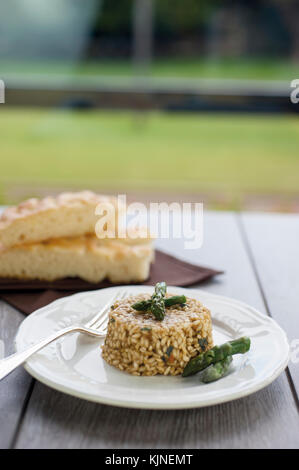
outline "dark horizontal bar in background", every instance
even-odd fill
[[[292,104],[290,100],[291,87],[287,82],[228,80],[220,81],[216,80],[144,79],[140,78],[136,80],[130,78],[116,79],[107,77],[101,80],[97,79],[85,79],[67,83],[65,80],[58,79],[49,81],[36,77],[31,80],[26,79],[10,80],[6,83],[6,106],[29,106],[86,109],[98,108],[109,109],[159,110],[193,112],[205,111],[218,112],[270,112],[293,113],[299,111],[299,105]]]

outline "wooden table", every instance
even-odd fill
[[[299,448],[299,343],[298,339],[297,346],[297,365],[295,350],[288,369],[273,383],[263,390],[243,399],[217,406],[200,409],[172,411],[154,411],[125,409],[86,402],[55,391],[35,381],[21,367],[0,383],[0,448],[9,448],[187,448]],[[196,252],[188,251],[183,253],[185,259],[225,270],[225,274],[199,287],[208,291],[233,297],[249,303],[264,313],[273,317],[286,331],[292,344],[299,336],[299,215],[217,213],[205,213],[204,246]],[[5,354],[12,352],[14,337],[23,315],[1,301],[0,306],[0,338],[5,345]],[[168,252],[182,256],[182,241],[159,240],[157,245]]]

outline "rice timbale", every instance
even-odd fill
[[[157,321],[151,312],[138,312],[131,306],[136,302],[149,299],[149,294],[139,294],[114,303],[109,314],[108,330],[102,350],[102,356],[109,364],[134,375],[152,376],[157,374],[168,375],[176,375],[181,374],[188,361],[199,353],[208,350],[213,346],[211,312],[198,300],[187,298],[185,306],[174,305],[166,309],[164,321]],[[165,296],[170,297],[171,293]]]

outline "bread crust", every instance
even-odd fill
[[[48,197],[41,199],[32,198],[27,200],[16,206],[10,207],[4,210],[0,217],[0,250],[13,246],[36,242],[54,238],[69,237],[73,237],[95,232],[95,226],[99,218],[95,213],[95,209],[100,203],[112,205],[114,209],[113,223],[117,224],[117,218],[119,213],[124,211],[125,207],[120,205],[117,198],[110,196],[99,195],[89,191],[84,191],[75,193],[63,193],[55,197]]]

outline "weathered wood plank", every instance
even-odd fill
[[[299,397],[299,215],[259,214],[243,214],[241,219],[243,223],[254,263],[257,269],[263,291],[272,317],[283,327],[287,334],[293,350],[289,367],[293,381]]]
[[[285,374],[283,374],[272,385],[254,395],[231,403],[209,408],[180,411],[160,411],[128,410],[88,403],[53,391],[40,384],[35,387],[19,433],[16,448],[133,448],[137,447],[160,448],[174,448],[178,447],[191,448],[264,448],[299,447],[299,424],[297,408]],[[203,248],[197,252],[184,252],[184,258],[192,261],[225,269],[225,275],[201,287],[212,292],[231,296],[248,302],[265,312],[262,296],[240,233],[234,214],[214,213],[205,216],[205,238]],[[182,254],[182,240],[160,240],[158,246],[178,256]]]
[[[30,386],[32,381],[31,377],[27,374],[23,368],[19,368],[0,382],[0,448],[5,448],[9,447],[15,433]],[[14,309],[3,302],[0,301],[0,337],[1,357],[10,354],[14,352],[13,341],[18,327],[24,317]]]
[[[233,297],[248,303],[260,310],[265,312],[263,301],[258,289],[256,280],[243,242],[240,236],[239,228],[236,222],[236,214],[225,212],[210,212],[206,211],[204,217],[204,238],[202,248],[198,250],[184,250],[184,245],[183,241],[179,239],[170,240],[157,240],[157,246],[163,250],[190,262],[206,265],[224,271],[224,274],[218,276],[211,281],[199,285],[198,288],[217,294]]]
[[[160,411],[130,410],[88,403],[48,389],[42,384],[36,384],[28,412],[17,444],[18,448],[149,448],[299,448],[298,417],[291,393],[284,374],[273,384],[262,391],[249,397],[229,403],[203,409],[172,411]]]

